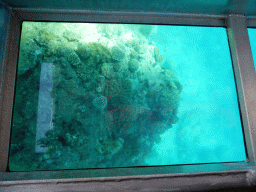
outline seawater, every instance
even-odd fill
[[[162,26],[158,26],[156,32],[151,36],[151,40],[155,42],[160,49],[164,57],[163,65],[172,69],[178,76],[183,87],[181,95],[181,101],[178,114],[179,120],[174,126],[161,136],[161,142],[154,145],[154,153],[146,159],[149,164],[161,164],[165,165],[172,164],[183,164],[204,163],[225,162],[244,161],[246,156],[236,89],[228,42],[225,28],[209,27]]]
[[[256,64],[255,66],[256,60],[256,46],[254,42],[256,41],[256,32],[255,28],[248,28],[248,33],[251,44],[250,44],[251,46],[253,58],[255,71],[256,73]]]

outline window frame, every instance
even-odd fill
[[[1,93],[2,97],[2,103],[0,103],[0,147],[0,184],[3,186],[17,186],[21,184],[31,185],[40,184],[46,188],[56,184],[64,185],[71,183],[75,186],[80,185],[97,187],[97,182],[110,184],[115,187],[122,187],[121,183],[125,186],[134,187],[138,187],[143,190],[152,188],[160,190],[161,186],[171,190],[180,190],[190,188],[190,190],[205,189],[213,189],[219,187],[244,186],[256,185],[255,167],[256,131],[256,104],[255,100],[256,92],[256,78],[248,34],[247,30],[247,26],[256,26],[256,18],[248,18],[243,15],[213,15],[171,14],[149,13],[129,13],[114,11],[75,11],[26,9],[16,8],[8,12],[6,39],[5,51],[3,55],[0,84],[3,88]],[[226,27],[227,31],[238,94],[239,103],[243,125],[242,124],[247,154],[247,159],[245,162],[223,163],[180,165],[127,168],[96,169],[74,170],[46,171],[16,172],[8,172],[7,167],[8,151],[10,135],[12,113],[14,94],[14,88],[18,55],[19,40],[21,31],[22,21],[51,21],[82,22],[96,22],[138,24],[144,23],[148,24],[201,26]],[[140,185],[141,181],[152,181],[145,185]],[[206,185],[201,185],[204,181]]]

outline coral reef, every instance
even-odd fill
[[[75,51],[76,51],[76,52],[79,56],[81,59],[82,60],[84,61],[89,58],[90,55],[90,51],[89,47],[85,45],[86,44],[79,43]]]
[[[107,98],[104,96],[99,96],[101,97],[96,97],[93,101],[93,105],[98,108],[100,109],[104,109],[107,105]]]
[[[82,63],[81,62],[81,61],[77,54],[75,52],[71,52],[73,53],[70,53],[67,59],[70,63],[72,65],[76,66]]]
[[[156,46],[154,49],[154,53],[156,61],[161,62],[163,61],[163,57],[160,53],[158,48]]]
[[[122,87],[119,81],[115,80],[106,80],[105,83],[104,95],[107,97],[116,97],[121,92],[122,88]]]
[[[100,140],[97,142],[96,149],[97,151],[108,159],[110,159],[110,158],[121,150],[123,146],[124,140],[120,138],[116,139],[108,138],[103,139],[105,140]]]
[[[114,74],[113,67],[111,63],[104,63],[101,68],[101,74],[106,77],[110,77],[115,75]]]
[[[114,60],[121,61],[123,58],[124,60],[125,54],[124,49],[123,51],[120,47],[116,46],[113,46],[111,49],[111,55]]]
[[[145,158],[150,152],[155,142],[159,142],[160,135],[173,126],[178,120],[178,111],[182,86],[174,73],[161,65],[163,57],[157,46],[146,38],[150,36],[154,27],[150,26],[141,26],[94,24],[47,23],[39,22],[28,23],[24,22],[20,48],[12,133],[12,142],[10,152],[10,169],[16,171],[67,169],[140,166],[146,166]],[[51,94],[53,105],[50,109],[52,114],[51,121],[52,129],[48,130],[42,139],[36,141],[37,127],[37,117],[37,111],[41,71],[41,63],[52,63],[52,89]],[[42,146],[47,151],[40,153],[35,153],[35,146]]]

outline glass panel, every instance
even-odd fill
[[[7,13],[5,9],[0,5],[0,70],[1,72],[2,64],[3,50],[4,42],[6,27],[6,21]]]
[[[254,28],[248,28],[248,31],[250,43],[253,57],[254,64],[255,70],[256,73],[256,65],[255,67],[256,61],[256,43],[255,45],[256,39],[256,29]]]
[[[65,23],[23,22],[22,30],[16,87],[9,161],[9,169],[14,171],[122,167],[224,162],[242,161],[246,158],[235,84],[225,28],[139,25],[109,24],[87,24]]]

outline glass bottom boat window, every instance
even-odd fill
[[[168,26],[128,24],[96,24],[74,23],[32,22],[23,22],[22,29],[16,82],[9,161],[9,170],[17,171],[125,167],[224,162],[244,161],[246,157],[235,83],[226,32],[225,28],[215,27]]]
[[[250,43],[253,57],[254,64],[255,70],[256,73],[256,65],[255,67],[256,61],[256,43],[255,45],[256,39],[256,29],[254,28],[248,28],[248,31]]]

